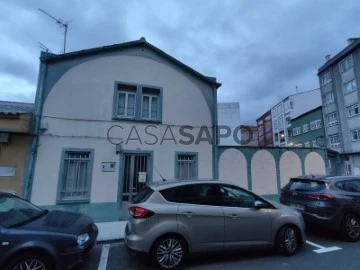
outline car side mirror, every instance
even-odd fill
[[[258,200],[254,202],[254,207],[257,209],[265,208],[266,206],[266,204],[261,201],[258,201]]]

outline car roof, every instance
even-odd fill
[[[359,180],[360,178],[359,176],[346,176],[348,175],[342,176],[338,176],[320,175],[304,175],[300,176],[290,178],[292,179],[302,179],[320,181],[332,182],[336,181],[353,180]]]
[[[196,179],[192,180],[182,179],[170,179],[168,180],[163,180],[162,182],[158,181],[153,182],[148,184],[149,187],[155,190],[161,190],[169,188],[174,187],[191,184],[211,184],[215,183],[234,184],[226,180],[210,179]]]

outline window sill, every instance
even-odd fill
[[[89,204],[90,202],[90,200],[88,199],[76,199],[70,200],[71,199],[67,200],[58,200],[57,199],[56,204],[60,205],[77,204]]]
[[[162,122],[161,120],[157,119],[138,118],[134,118],[118,117],[113,117],[112,120],[117,121],[135,122],[144,123],[152,123],[161,124]]]

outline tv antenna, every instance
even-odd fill
[[[43,44],[40,42],[38,42],[41,49],[46,52],[53,53],[52,51]]]
[[[43,13],[48,16],[56,22],[59,26],[64,28],[64,40],[63,49],[63,53],[65,53],[66,47],[66,42],[68,27],[68,22],[65,22],[65,21],[61,19],[57,19],[45,11],[39,8],[39,12],[40,11]]]

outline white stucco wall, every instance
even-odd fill
[[[222,153],[219,159],[219,179],[231,182],[244,188],[248,189],[247,166],[247,162],[245,157],[239,150],[233,149],[228,149]]]
[[[281,188],[283,187],[289,182],[290,178],[302,175],[301,163],[300,159],[297,154],[291,151],[286,151],[281,155],[280,162],[280,178]]]
[[[276,194],[278,193],[277,188],[276,167],[275,160],[269,152],[265,150],[259,150],[254,154],[251,162],[252,178],[252,191],[259,194],[263,195]]]
[[[175,151],[198,152],[198,175],[202,178],[212,178],[212,145],[207,142],[202,142],[197,145],[182,145],[178,143],[181,138],[178,130],[181,125],[189,125],[199,127],[203,125],[212,127],[211,112],[197,84],[191,79],[169,66],[147,58],[118,55],[120,56],[103,57],[83,63],[69,70],[55,85],[44,103],[42,123],[47,123],[48,128],[44,135],[40,137],[40,145],[35,170],[32,197],[33,202],[40,205],[54,204],[56,200],[56,194],[62,148],[94,148],[94,158],[91,197],[91,202],[113,202],[117,200],[119,159],[119,155],[115,155],[115,146],[109,143],[106,138],[107,130],[114,125],[121,125],[124,129],[120,136],[124,139],[123,150],[139,150],[154,151],[154,165],[165,178],[173,178],[175,169]],[[158,137],[158,142],[154,145],[145,144],[154,142],[154,138],[145,133],[146,124],[112,120],[114,81],[119,81],[163,87],[163,95],[162,124],[151,124],[157,127],[148,130]],[[116,173],[101,172],[101,164],[105,161],[116,161]],[[132,140],[126,145],[126,140],[133,124],[135,124],[142,142]],[[167,140],[160,144],[166,128],[169,124],[177,142]],[[153,175],[153,180],[161,180],[154,168]],[[195,128],[191,133],[196,137],[199,129]],[[171,134],[167,131],[166,138],[171,138]]]
[[[305,174],[314,174],[312,175],[321,174],[326,174],[325,162],[319,154],[314,152],[312,152],[308,154],[305,159]]]

